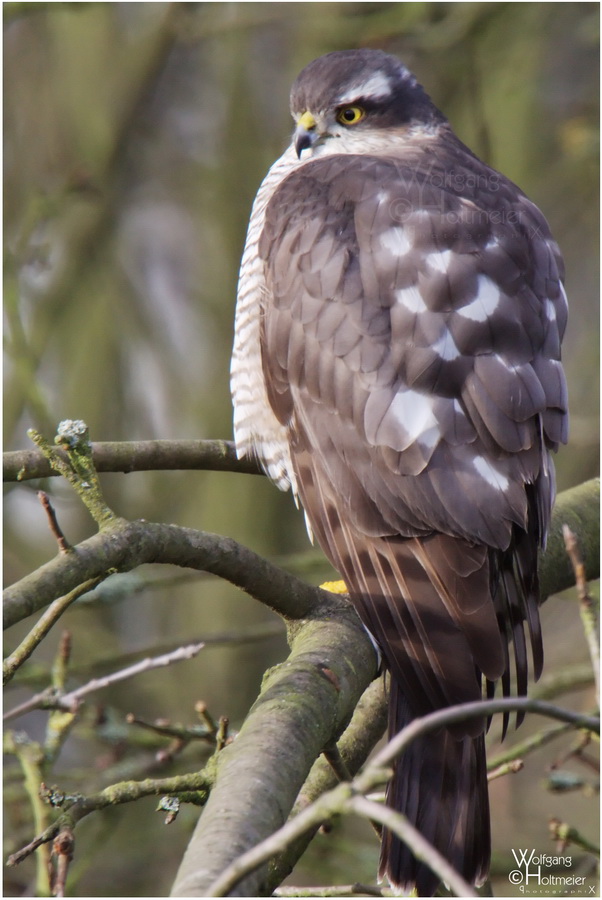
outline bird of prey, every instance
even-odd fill
[[[483,163],[459,139],[416,79],[398,59],[377,49],[332,52],[308,64],[292,86],[291,109],[296,127],[291,145],[269,170],[254,202],[240,273],[231,374],[237,454],[257,454],[270,478],[283,490],[291,487],[321,548],[343,578],[358,613],[379,646],[389,678],[389,735],[394,735],[414,717],[480,697],[499,679],[508,694],[514,669],[517,693],[526,692],[528,667],[526,622],[535,678],[542,672],[543,656],[538,610],[537,551],[544,544],[554,497],[554,469],[549,453],[567,439],[567,392],[559,353],[567,316],[562,259],[542,213],[510,180]],[[404,814],[468,881],[479,886],[488,876],[490,833],[483,720],[472,719],[417,739],[397,762],[386,801]],[[384,831],[379,874],[397,888],[431,895],[439,879],[391,833]]]

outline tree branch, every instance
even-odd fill
[[[401,814],[384,805],[370,800],[362,796],[355,796],[346,804],[350,810],[361,816],[378,822],[396,834],[411,850],[414,856],[421,861],[426,863],[431,869],[453,892],[457,897],[478,897],[476,890],[467,883],[436,848],[428,842],[418,830]]]
[[[441,726],[474,717],[515,710],[531,711],[593,730],[599,730],[599,720],[526,698],[505,698],[459,705],[438,711],[414,720],[397,735],[351,783],[340,784],[320,797],[312,804],[275,831],[260,829],[263,823],[257,822],[257,832],[264,830],[265,838],[249,830],[249,820],[254,818],[254,809],[246,809],[243,815],[244,830],[234,830],[228,814],[223,833],[215,846],[211,843],[214,829],[220,827],[226,797],[215,798],[224,776],[220,770],[214,791],[188,848],[173,889],[172,896],[256,896],[266,888],[263,882],[263,867],[267,860],[307,833],[313,833],[318,826],[336,815],[350,810],[378,821],[395,831],[419,858],[427,862],[458,896],[475,896],[474,891],[400,814],[365,799],[360,795],[386,782],[390,776],[390,763],[418,736]],[[281,813],[282,794],[278,786],[272,786],[271,768],[267,763],[262,775],[267,779],[265,789],[267,794],[273,793],[272,805]],[[240,748],[234,744],[232,750],[233,756],[240,755],[240,765],[251,759],[251,747]],[[262,792],[254,788],[254,798],[261,801]],[[245,729],[254,717],[253,709],[244,725]],[[231,804],[236,802],[237,791],[232,791]],[[253,781],[257,783],[257,773],[253,772]]]
[[[278,612],[288,621],[292,652],[286,663],[272,671],[238,738],[218,756],[219,778],[182,863],[173,892],[177,896],[199,895],[231,862],[282,826],[316,757],[339,737],[360,695],[375,673],[374,651],[352,608],[343,598],[305,584],[229,538],[169,525],[114,519],[103,531],[41,567],[7,590],[5,597],[5,625],[13,624],[88,579],[126,571],[144,563],[167,563],[210,572],[231,581]],[[597,528],[599,482],[590,482],[559,496],[547,551],[542,560],[542,584],[544,596],[573,584],[573,570],[566,556],[560,529],[567,520],[582,539],[587,576],[595,577],[599,570],[599,537],[589,537]],[[301,844],[311,839],[311,834],[281,856],[268,876],[264,866],[245,878],[237,892],[253,896],[293,862]],[[300,804],[307,803],[325,774],[312,775]],[[350,768],[353,773],[371,748],[363,745]],[[439,711],[436,715],[466,716],[465,709]],[[375,719],[381,732],[384,719],[382,700]],[[527,701],[534,712],[556,708]],[[506,699],[504,708],[517,708]],[[433,726],[413,722],[414,728]],[[578,719],[592,728],[592,720]]]
[[[377,782],[371,773],[390,765],[407,747],[417,737],[433,730],[479,716],[488,717],[492,715],[516,710],[546,716],[572,725],[577,728],[584,728],[597,733],[601,730],[599,717],[594,717],[561,708],[549,703],[525,697],[506,697],[502,698],[454,705],[414,719],[397,734],[374,758],[364,774],[366,781],[365,788],[373,788]]]
[[[383,734],[387,726],[388,706],[383,676],[369,685],[355,708],[352,720],[336,745],[344,762],[351,775],[355,776]],[[336,786],[338,781],[331,767],[321,754],[316,761],[293,807],[291,818],[296,816],[322,795]],[[317,827],[312,830],[306,830],[270,863],[266,887],[267,892],[273,892],[291,872],[313,838]]]
[[[3,666],[3,684],[8,683],[18,669],[31,655],[43,639],[69,606],[74,602],[97,586],[103,581],[102,577],[98,577],[83,582],[67,594],[54,600],[16,649],[5,659]]]
[[[43,691],[16,707],[3,713],[3,720],[6,721],[35,708],[52,709],[75,711],[78,707],[83,697],[90,693],[107,687],[118,681],[133,677],[143,672],[193,658],[205,646],[204,642],[179,647],[172,652],[153,657],[147,657],[123,669],[109,674],[103,677],[93,678],[87,683],[68,693],[60,692],[53,688]]]
[[[145,563],[163,563],[209,572],[230,581],[286,618],[299,619],[321,604],[326,615],[347,605],[344,599],[306,584],[230,538],[173,525],[118,519],[110,527],[75,546],[70,554],[56,557],[6,590],[4,594],[4,628],[9,627],[89,579],[105,576],[109,571],[125,572]]]
[[[286,662],[269,673],[259,696],[235,740],[219,754],[217,779],[204,814],[200,819],[180,867],[172,893],[176,896],[205,896],[208,887],[234,859],[278,830],[284,823],[311,767],[323,748],[336,740],[349,720],[363,690],[375,675],[376,659],[371,642],[355,614],[349,609],[328,620],[312,619],[295,628],[291,643],[291,654]],[[246,878],[237,891],[247,896],[256,896],[265,883],[266,873],[263,867]]]
[[[344,607],[345,601],[329,593],[309,586],[231,539],[174,525],[115,519],[103,531],[74,547],[71,553],[56,557],[6,590],[4,596],[4,628],[13,625],[89,579],[106,576],[109,571],[126,572],[144,563],[165,563],[210,572],[230,581],[286,618],[300,619],[317,606],[323,606],[325,616],[333,609]],[[599,480],[593,480],[559,495],[552,521],[547,549],[541,560],[542,598],[571,586],[574,581],[573,569],[564,549],[562,526],[567,522],[580,537],[586,574],[589,579],[599,577]]]
[[[198,772],[157,779],[148,778],[141,781],[130,780],[111,785],[95,794],[86,796],[80,795],[66,795],[59,791],[46,789],[46,798],[51,806],[65,807],[56,821],[49,826],[27,845],[7,858],[6,866],[16,866],[39,847],[53,840],[64,827],[72,828],[82,819],[94,811],[108,807],[134,801],[150,795],[187,793],[192,791],[199,792],[202,797],[206,796],[211,787],[212,778],[206,769]],[[38,780],[36,791],[40,785]]]
[[[564,491],[558,495],[554,508],[545,552],[540,555],[540,591],[542,602],[549,596],[574,585],[575,581],[571,560],[567,557],[563,534],[563,525],[567,524],[579,538],[587,580],[592,580],[600,577],[600,479],[596,478]]]
[[[563,524],[563,535],[567,553],[573,567],[577,592],[579,599],[581,616],[585,637],[587,642],[593,669],[596,688],[596,695],[599,705],[600,699],[600,656],[599,647],[600,639],[598,621],[594,604],[590,595],[584,567],[580,552],[576,535],[567,524]]]
[[[247,474],[264,474],[257,461],[251,457],[237,459],[234,442],[225,440],[156,440],[150,441],[115,442],[91,442],[93,464],[98,472],[130,473],[137,471],[162,470],[205,470],[237,472]],[[3,453],[3,482],[17,482],[50,477],[57,475],[42,452],[38,450],[28,449]],[[67,461],[64,451],[61,456]]]

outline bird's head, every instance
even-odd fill
[[[296,124],[294,144],[298,156],[308,149],[313,153],[327,147],[329,152],[354,152],[354,148],[365,150],[367,142],[386,142],[420,126],[431,131],[445,120],[411,72],[396,58],[379,50],[360,49],[332,52],[313,61],[304,68],[293,85],[291,92],[291,111]]]

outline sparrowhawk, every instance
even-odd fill
[[[292,143],[267,174],[254,203],[241,267],[231,374],[237,454],[255,453],[280,489],[291,487],[321,548],[344,579],[360,617],[378,643],[389,678],[389,731],[392,736],[414,717],[480,696],[499,679],[508,694],[514,667],[517,693],[526,692],[528,665],[524,622],[528,626],[534,675],[538,678],[544,661],[538,611],[537,551],[544,543],[554,497],[554,469],[549,453],[567,439],[567,392],[559,353],[567,315],[562,259],[542,213],[511,181],[482,162],[461,142],[410,71],[394,57],[373,49],[333,52],[308,64],[292,86],[291,109],[296,126]],[[474,719],[417,739],[398,761],[386,796],[471,883],[481,884],[488,874],[490,834],[483,721]],[[396,887],[429,895],[436,889],[438,878],[387,830],[382,839],[380,872]]]

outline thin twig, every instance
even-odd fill
[[[75,841],[72,829],[66,826],[58,834],[53,843],[52,854],[56,867],[52,892],[55,897],[65,897],[66,882],[69,865],[73,857]]]
[[[189,660],[196,656],[205,645],[204,641],[180,647],[169,653],[153,657],[148,657],[128,667],[105,676],[93,679],[79,688],[61,697],[61,704],[68,709],[74,704],[78,703],[82,697],[90,693],[107,687],[119,681],[127,679],[148,671],[161,667],[165,667],[177,662]]]
[[[156,668],[169,665],[175,662],[191,659],[204,647],[204,643],[197,643],[178,648],[170,653],[155,657],[148,657],[131,666],[103,677],[95,678],[74,691],[62,695],[52,690],[46,690],[37,694],[29,700],[10,710],[4,714],[4,720],[8,720],[35,708],[54,708],[72,710],[78,706],[84,696],[90,693],[109,686],[117,682]]]
[[[54,822],[45,828],[42,832],[26,845],[14,853],[9,856],[6,862],[6,866],[9,867],[17,865],[39,848],[53,840],[58,833],[59,829],[58,823]]]
[[[517,710],[534,713],[563,721],[577,728],[585,728],[599,734],[600,718],[588,716],[558,707],[549,703],[524,697],[515,697],[493,700],[479,701],[451,706],[415,719],[398,733],[374,758],[369,768],[364,774],[368,779],[368,787],[372,788],[374,784],[369,780],[369,771],[381,769],[389,765],[406,749],[409,744],[419,736],[437,728],[480,716],[485,717],[495,714]]]
[[[566,550],[574,570],[576,587],[579,600],[581,618],[593,668],[596,688],[596,694],[598,705],[600,701],[600,667],[599,634],[598,624],[594,605],[588,587],[585,568],[578,545],[576,536],[569,526],[564,524],[562,529]]]
[[[215,736],[216,751],[219,752],[230,742],[229,736],[229,718],[225,716],[220,716],[217,729]]]
[[[513,774],[521,771],[524,767],[524,761],[521,759],[515,759],[494,768],[489,768],[487,777],[488,783],[498,778],[509,774]]]
[[[38,491],[37,495],[46,513],[48,520],[50,529],[57,541],[59,549],[59,553],[65,554],[73,549],[65,537],[59,525],[56,513],[51,503],[47,493],[43,491]]]
[[[562,822],[556,818],[549,819],[549,829],[552,839],[556,841],[559,851],[562,852],[568,845],[572,844],[577,846],[589,853],[593,854],[598,857],[600,856],[600,849],[598,845],[593,844],[576,829],[565,822]]]
[[[445,857],[409,822],[405,816],[389,807],[374,802],[363,796],[353,796],[347,803],[347,808],[363,818],[378,821],[390,831],[394,832],[401,841],[408,846],[416,859],[428,865],[437,876],[443,882],[459,897],[477,897],[477,893],[451,865]]]
[[[381,897],[385,896],[379,887],[356,882],[352,884],[327,886],[311,887],[306,886],[298,887],[285,886],[278,889],[273,892],[273,896],[286,898],[291,897],[319,897],[323,898],[334,897],[351,897],[362,896]]]
[[[27,735],[8,731],[5,735],[5,751],[11,753],[17,758],[23,774],[23,786],[28,797],[35,831],[44,834],[48,833],[50,816],[49,811],[42,799],[39,792],[39,788],[42,781],[45,762],[43,748],[39,742],[30,739]],[[45,841],[41,840],[32,844],[29,852],[40,849],[35,858],[36,869],[35,884],[35,893],[39,896],[45,896],[49,893],[51,872],[50,861],[50,848],[43,845]]]
[[[215,731],[211,731],[204,725],[185,726],[173,724],[167,720],[155,720],[155,722],[148,722],[142,719],[137,718],[133,713],[126,714],[126,722],[131,725],[135,725],[163,736],[175,738],[183,741],[200,740],[209,741],[213,743]]]
[[[67,480],[101,530],[117,519],[115,514],[105,501],[98,476],[93,463],[88,427],[84,421],[67,419],[58,424],[55,442],[67,453],[67,461],[58,452],[56,446],[51,445],[44,435],[34,429],[29,429],[27,434],[30,438],[47,458],[53,469]]]
[[[200,700],[195,703],[195,710],[204,726],[211,735],[215,735],[218,727],[215,721],[209,712],[205,701]]]
[[[5,685],[11,679],[17,670],[33,652],[67,608],[82,596],[92,590],[105,579],[106,575],[96,577],[86,581],[67,594],[56,599],[41,616],[37,622],[15,650],[4,660],[3,673],[3,681]]]
[[[323,750],[323,755],[337,778],[340,782],[347,781],[351,781],[351,776],[347,767],[341,755],[337,745],[334,743]]]
[[[492,757],[488,761],[488,766],[490,770],[494,770],[499,767],[512,762],[517,759],[522,759],[535,750],[539,749],[558,737],[563,735],[570,731],[573,726],[566,724],[562,724],[546,728],[541,730]]]
[[[55,798],[53,805],[63,807],[62,815],[28,844],[8,857],[6,866],[14,866],[20,863],[36,849],[54,839],[65,825],[71,827],[91,813],[112,806],[135,801],[146,796],[166,794],[180,794],[186,797],[186,802],[192,802],[192,798],[185,796],[190,792],[200,795],[199,804],[205,802],[212,785],[212,778],[205,770],[159,779],[147,778],[141,781],[130,780],[110,785],[99,792],[90,796],[76,795],[63,795],[63,802],[58,802]],[[61,793],[52,791],[53,798]]]
[[[225,645],[244,645],[248,643],[256,643],[284,637],[285,627],[281,620],[274,617],[274,621],[267,621],[260,626],[239,631],[223,632],[201,636],[192,636],[192,643],[203,641],[208,649]],[[105,673],[139,660],[140,650],[136,650],[103,657],[88,663],[72,664],[70,668],[71,677],[79,681],[87,680],[99,673]],[[24,671],[20,673],[19,687],[29,686],[34,687],[46,682],[46,675],[37,671]],[[181,644],[174,641],[166,642],[159,641],[147,649],[154,654],[170,652]],[[129,577],[125,576],[114,576],[115,581]],[[95,601],[91,596],[86,602],[91,604]],[[214,731],[217,726],[213,723]]]
[[[47,768],[57,759],[61,749],[76,721],[78,709],[74,709],[67,713],[62,710],[53,710],[47,718],[46,733],[44,743],[44,752]],[[51,674],[51,682],[52,690],[58,694],[64,692],[68,671],[68,665],[71,652],[71,633],[66,630],[62,634],[52,667]]]
[[[548,767],[548,772],[553,772],[560,769],[570,760],[575,760],[599,776],[599,760],[585,753],[585,748],[589,746],[592,741],[591,734],[582,731],[577,737],[569,749],[554,760]],[[581,784],[585,783],[582,780]]]
[[[70,631],[66,629],[62,632],[60,639],[59,644],[51,670],[51,680],[53,688],[58,691],[63,691],[65,687],[72,648],[72,635]]]
[[[343,759],[336,743],[334,743],[329,747],[324,749],[323,755],[339,782],[351,781],[352,777]],[[372,821],[370,823],[380,841],[382,837],[382,829],[378,822]]]

